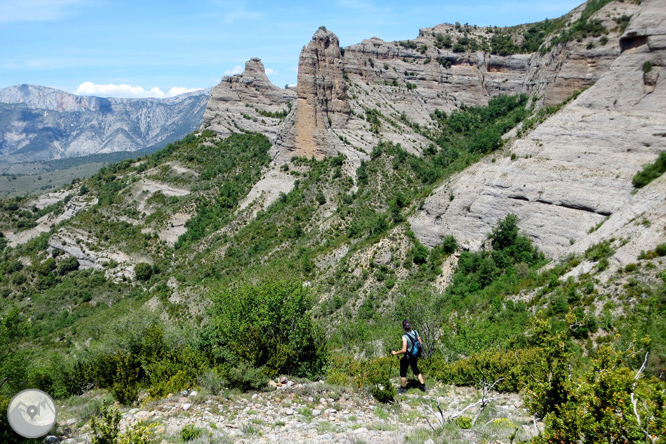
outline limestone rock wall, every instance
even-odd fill
[[[409,151],[419,154],[430,142],[418,131],[434,127],[430,115],[437,109],[449,112],[462,105],[482,105],[498,94],[526,93],[548,106],[560,103],[575,91],[591,86],[605,73],[620,53],[620,37],[614,18],[637,13],[641,7],[631,2],[611,2],[595,14],[591,19],[600,19],[609,32],[606,45],[598,38],[558,45],[542,55],[538,53],[503,56],[491,54],[488,43],[496,29],[443,24],[420,30],[415,40],[404,42],[387,42],[375,37],[345,48],[340,48],[338,38],[330,31],[320,28],[300,54],[297,91],[283,90],[270,84],[258,59],[251,59],[242,75],[226,77],[214,90],[204,118],[204,126],[224,134],[241,129],[264,132],[275,142],[275,155],[284,160],[296,155],[321,157],[341,153],[346,155],[352,166],[357,166],[380,141],[399,143]],[[474,39],[482,45],[476,52],[464,52],[437,44],[437,36],[448,36],[454,41],[463,38]],[[267,119],[253,113],[255,107],[272,111],[281,109],[286,101],[293,101],[293,109],[285,119]],[[518,44],[529,24],[502,31],[511,33]],[[566,16],[572,24],[585,8],[585,3]],[[368,113],[378,116],[378,123],[370,123]]]
[[[203,119],[202,129],[209,129],[225,136],[242,130],[253,131],[265,134],[274,143],[284,118],[282,114],[289,115],[292,111],[292,105],[296,99],[296,92],[290,89],[282,89],[272,84],[266,75],[264,67],[259,58],[252,58],[246,64],[242,74],[230,76],[224,76],[222,80],[212,91]]]
[[[575,100],[524,138],[515,142],[510,148],[469,168],[435,191],[426,201],[421,211],[410,220],[412,228],[422,243],[432,246],[451,233],[466,247],[478,250],[499,219],[512,212],[521,218],[519,226],[548,256],[555,257],[571,252],[581,252],[599,238],[595,230],[597,225],[615,227],[613,232],[602,231],[608,238],[615,235],[647,208],[655,205],[664,206],[664,199],[655,199],[649,188],[662,186],[659,181],[634,194],[631,180],[644,164],[653,162],[661,151],[666,150],[666,87],[663,73],[666,56],[666,0],[648,0],[643,3],[620,41],[639,40],[625,46],[624,50],[595,84]],[[649,60],[653,69],[646,74],[642,68]],[[653,240],[656,244],[664,235],[662,229]],[[665,212],[652,208],[656,215]]]
[[[322,28],[316,32],[308,46],[303,48],[299,60],[299,70],[297,86],[298,99],[293,123],[283,133],[283,145],[292,155],[321,158],[328,155],[334,155],[343,149],[341,142],[332,129],[345,127],[350,115],[350,108],[347,95],[347,86],[343,73],[342,56],[337,35]]]

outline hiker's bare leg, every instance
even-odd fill
[[[407,379],[406,377],[401,377],[401,385],[402,387],[406,387],[406,383]]]
[[[420,374],[417,376],[419,383],[423,385],[424,384],[424,380],[422,374]]]

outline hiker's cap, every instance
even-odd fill
[[[411,325],[409,321],[405,320],[402,323],[403,328],[406,330],[407,330],[411,329]]]

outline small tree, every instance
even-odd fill
[[[203,346],[209,349],[215,359],[235,365],[245,362],[256,368],[263,368],[268,375],[285,374],[294,374],[298,376],[314,376],[320,373],[326,361],[325,340],[323,331],[312,319],[309,313],[314,301],[310,291],[299,282],[270,281],[260,285],[246,285],[236,289],[224,289],[212,297],[213,305],[211,312],[212,327],[204,332]]]
[[[57,267],[57,271],[59,275],[64,275],[70,272],[74,271],[78,269],[80,265],[77,258],[73,256],[69,256],[59,261]]]
[[[136,278],[142,281],[146,281],[150,279],[152,275],[153,271],[151,265],[147,263],[142,262],[135,265],[134,269],[136,276]]]
[[[504,219],[499,222],[497,226],[493,231],[491,235],[493,249],[498,250],[503,250],[513,246],[516,242],[518,235],[518,226],[517,228],[518,217],[513,214],[508,214]]]

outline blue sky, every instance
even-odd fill
[[[507,26],[559,17],[583,1],[522,0],[500,1],[486,0],[406,1],[383,0],[333,0],[323,3],[289,1],[165,0],[0,0],[0,88],[22,83],[50,86],[68,91],[105,96],[163,96],[216,85],[224,74],[236,73],[251,56],[261,58],[273,83],[279,86],[296,83],[298,56],[319,26],[325,26],[339,37],[342,46],[347,46],[375,36],[387,41],[416,38],[419,29],[442,23],[467,22],[471,24]]]

